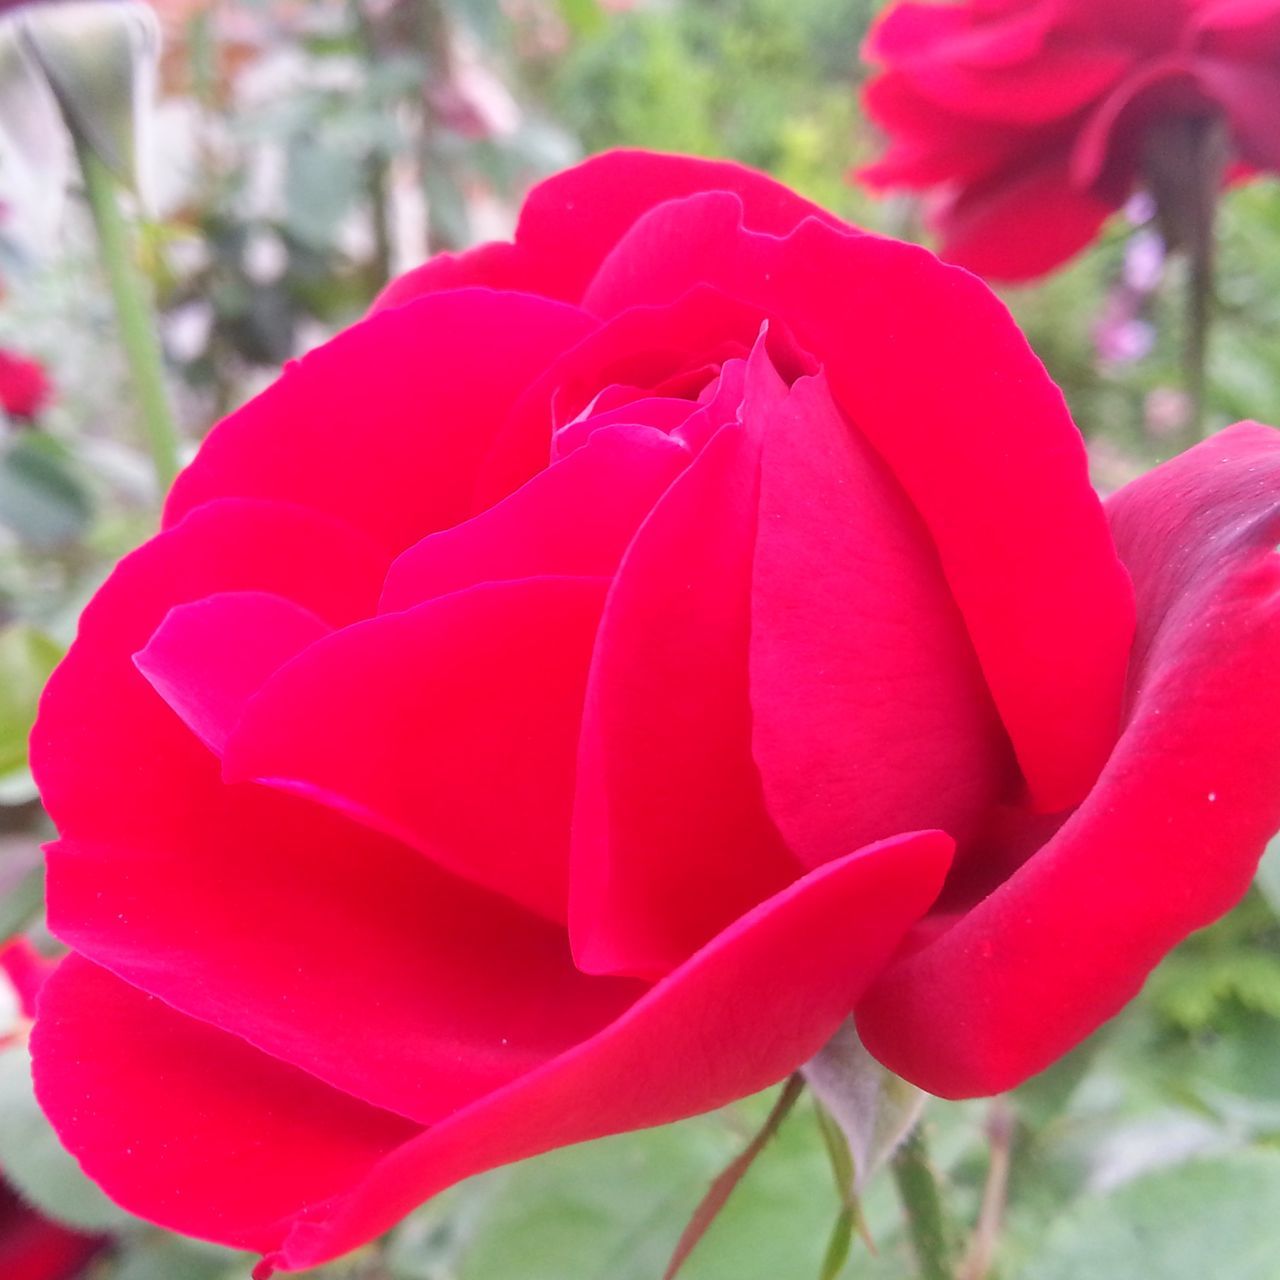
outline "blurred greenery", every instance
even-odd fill
[[[138,214],[142,264],[159,296],[170,380],[189,451],[214,420],[260,388],[280,365],[360,314],[387,277],[435,252],[510,233],[520,196],[533,181],[585,152],[626,144],[730,157],[761,167],[860,225],[900,236],[920,235],[919,211],[904,201],[874,201],[847,179],[876,143],[857,106],[858,48],[878,3],[867,0],[312,0],[158,4],[168,38],[154,136],[157,190]],[[1280,1275],[1280,854],[1277,845],[1241,908],[1170,955],[1133,1006],[1076,1052],[1013,1094],[1012,1163],[988,1275],[996,1280],[1076,1280]],[[84,208],[58,172],[34,176],[0,150],[0,340],[46,362],[58,396],[34,425],[0,424],[0,940],[24,929],[44,945],[37,843],[49,833],[25,772],[25,741],[41,683],[71,637],[78,611],[117,559],[154,529],[159,504]],[[478,1178],[427,1205],[377,1246],[323,1270],[333,1280],[558,1280],[566,1275],[655,1280],[706,1185],[746,1143],[772,1102],[766,1097],[666,1129],[610,1139]],[[1116,218],[1099,244],[1049,280],[1006,297],[1087,434],[1098,485],[1109,490],[1186,444],[1179,366],[1182,316],[1180,265],[1162,261],[1137,212]],[[818,1277],[841,1206],[812,1104],[804,1100],[755,1164],[683,1271],[690,1280]],[[1219,314],[1210,360],[1210,418],[1280,420],[1280,185],[1258,181],[1228,193],[1219,224]],[[72,1165],[56,1156],[30,1102],[23,1049],[0,1054],[0,1162],[50,1214],[114,1228],[95,1280],[227,1280],[247,1274],[248,1258],[170,1236],[101,1208]],[[924,1123],[961,1240],[977,1221],[999,1128],[986,1103],[931,1105]],[[892,1181],[879,1177],[861,1205],[875,1252],[855,1236],[840,1277],[885,1280],[913,1273]],[[1122,294],[1145,245],[1147,281],[1137,298]],[[1122,344],[1115,348],[1110,307],[1128,298]]]

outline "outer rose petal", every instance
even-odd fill
[[[473,479],[511,405],[545,367],[594,327],[590,318],[562,303],[520,295],[464,289],[386,311],[352,327],[290,367],[281,379],[213,430],[194,461],[177,480],[165,508],[167,525],[208,499],[237,495],[285,500],[341,517],[396,553],[430,532],[470,516]]]
[[[757,235],[742,227],[732,195],[713,193],[662,207],[641,218],[600,270],[583,305],[606,317],[631,306],[677,297],[695,280],[741,297],[790,328],[799,346],[821,361],[838,405],[892,470],[930,532],[1037,807],[1050,811],[1067,808],[1085,795],[1115,739],[1133,621],[1132,591],[1088,477],[1084,446],[1059,392],[1002,305],[981,282],[918,248],[863,234],[847,235],[811,219],[784,238]]]
[[[249,704],[223,759],[227,781],[258,780],[341,811],[414,847],[456,875],[499,893],[553,920],[564,921],[567,910],[570,817],[583,694],[607,579],[546,577],[478,586],[352,626],[313,646],[278,673]]]
[[[1280,433],[1246,424],[1220,434],[1127,487],[1108,505],[1116,539],[1137,586],[1140,620],[1126,729],[1099,782],[1079,810],[1021,869],[936,941],[890,967],[858,1009],[858,1027],[870,1051],[893,1070],[932,1092],[951,1097],[998,1093],[1051,1063],[1130,1000],[1160,957],[1190,932],[1211,922],[1245,893],[1265,843],[1280,824],[1280,739],[1274,729],[1280,718],[1280,563],[1274,549],[1280,534]]]
[[[845,225],[832,215],[761,173],[730,162],[636,150],[615,150],[594,157],[535,186],[522,207],[514,245],[488,244],[457,257],[441,255],[392,282],[374,304],[374,310],[400,305],[426,292],[472,284],[525,291],[574,302],[580,299],[596,269],[637,218],[659,204],[705,190],[733,191],[742,198],[750,227],[767,233],[784,234],[803,218],[815,216],[836,225]]]
[[[97,840],[134,836],[141,830],[181,830],[198,819],[217,767],[206,749],[181,724],[133,666],[133,655],[145,646],[171,607],[223,591],[254,591],[280,594],[337,627],[372,613],[389,558],[354,528],[306,508],[244,499],[231,499],[208,504],[124,559],[82,614],[78,639],[45,688],[31,742],[32,764],[47,809],[63,835],[86,834]],[[136,745],[122,752],[121,741]]]
[[[346,1096],[212,1026],[185,1017],[74,954],[48,982],[31,1042],[37,1096],[66,1146],[120,1205],[172,1230],[259,1252],[272,1248],[299,1215],[346,1189],[377,1161],[420,1132],[419,1126]],[[364,1037],[355,1024],[333,1028],[355,1053]]]
[[[694,1115],[765,1087],[791,1072],[825,1043],[911,922],[928,908],[946,873],[951,843],[942,833],[923,833],[885,842],[820,868],[736,922],[602,1032],[531,1075],[481,1100],[418,1136],[408,1123],[349,1099],[216,1029],[187,1020],[74,956],[51,983],[32,1043],[38,1094],[69,1148],[122,1205],[186,1233],[271,1252],[271,1263],[290,1270],[316,1265],[368,1241],[424,1199],[473,1173],[563,1145]]]
[[[53,931],[93,959],[193,1016],[215,1022],[357,1095],[420,1118],[433,1118],[590,1035],[634,990],[584,979],[572,969],[563,933],[446,876],[414,852],[305,802],[256,787],[225,787],[216,759],[151,688],[130,661],[182,593],[285,591],[334,626],[372,611],[386,560],[372,555],[356,532],[307,509],[243,500],[211,503],[124,560],[83,616],[80,637],[47,688],[33,742],[33,764],[64,839],[48,851],[48,903]],[[186,623],[236,625],[225,597],[193,606]],[[212,684],[196,690],[217,724],[235,720],[243,688],[223,683],[231,707],[211,704]],[[334,1024],[361,1025],[371,1048],[357,1055],[333,1032]],[[170,664],[165,668],[178,689],[190,692],[189,674]],[[234,631],[221,636],[227,651],[240,642]]]

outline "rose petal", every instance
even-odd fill
[[[198,738],[220,754],[246,703],[282,664],[333,630],[311,611],[281,596],[262,592],[225,592],[173,609],[134,660],[140,672]]]
[[[753,568],[750,658],[754,756],[759,765],[769,810],[796,855],[809,867],[902,829],[938,827],[965,844],[986,805],[1017,782],[1009,746],[927,532],[882,463],[839,413],[822,374],[754,398],[744,412],[760,415],[763,447],[760,513]]]
[[[830,1036],[910,923],[926,910],[946,874],[951,844],[940,832],[902,836],[825,865],[739,920],[599,1034],[543,1068],[415,1137],[409,1124],[342,1095],[216,1029],[183,1018],[74,957],[52,982],[32,1045],[39,1096],[69,1148],[121,1204],[169,1228],[271,1253],[275,1265],[298,1270],[338,1256],[382,1232],[418,1203],[466,1176],[555,1147],[706,1111],[776,1082],[810,1058]]]
[[[936,941],[892,966],[858,1009],[858,1027],[868,1047],[887,1066],[932,1092],[952,1097],[998,1093],[1052,1062],[1133,998],[1153,965],[1175,944],[1231,907],[1246,890],[1266,841],[1280,825],[1280,736],[1280,668],[1274,660],[1280,641],[1280,433],[1246,424],[1220,434],[1120,491],[1108,506],[1118,545],[1136,583],[1140,619],[1124,734],[1097,785],[1079,810],[1021,869]]]
[[[78,639],[46,687],[31,742],[32,764],[46,807],[62,834],[86,834],[94,839],[131,838],[141,830],[182,831],[188,822],[198,823],[210,781],[217,778],[217,763],[163,702],[133,665],[133,655],[147,644],[171,607],[223,591],[262,591],[280,595],[338,627],[373,611],[389,558],[352,527],[304,507],[231,498],[206,505],[123,560],[82,614]],[[147,744],[143,751],[121,750],[121,743]]]
[[[375,1163],[420,1132],[419,1126],[354,1100],[221,1031],[180,1014],[73,954],[47,983],[31,1044],[38,1099],[69,1149],[122,1206],[172,1230],[260,1252],[274,1247],[296,1218],[349,1186]],[[361,1035],[354,1027],[334,1028],[339,1035]]]
[[[575,308],[536,297],[463,289],[388,310],[359,323],[291,366],[280,380],[214,429],[189,468],[178,478],[165,508],[168,526],[203,501],[234,495],[288,500],[347,520],[394,552],[472,514],[471,481],[512,404],[545,367],[587,334],[593,323]]]
[[[1001,304],[981,282],[918,248],[863,234],[843,234],[811,219],[784,238],[758,236],[734,223],[731,199],[717,194],[665,206],[641,218],[598,273],[587,302],[599,314],[669,299],[694,280],[735,295],[788,324],[798,345],[822,362],[837,403],[894,473],[928,528],[1037,806],[1048,811],[1066,808],[1083,797],[1114,743],[1133,622],[1132,593],[1088,477],[1084,446],[1058,391]]]
[[[584,712],[574,817],[570,930],[576,962],[588,972],[656,975],[671,969],[731,920],[792,880],[799,870],[765,810],[760,780],[750,753],[751,717],[747,680],[752,549],[757,521],[761,429],[725,424],[657,505],[628,551],[605,605]],[[748,376],[745,405],[778,378],[758,345]]]
[[[471,588],[353,626],[315,645],[279,672],[250,703],[224,754],[224,777],[229,781],[255,779],[331,807],[409,844],[451,871],[555,920],[565,920],[574,763],[585,683],[607,581],[593,578],[537,578]]]
[[[748,225],[765,233],[784,234],[803,218],[813,216],[844,226],[833,216],[762,173],[731,162],[637,150],[612,150],[540,182],[525,198],[514,245],[488,244],[457,257],[442,255],[392,282],[375,303],[375,309],[401,305],[425,292],[477,283],[500,289],[517,289],[575,302],[582,296],[598,266],[639,215],[656,206],[700,191],[729,191],[738,194],[747,210]]]
[[[585,444],[535,476],[511,496],[464,523],[428,536],[401,555],[390,568],[379,607],[380,613],[401,610],[440,595],[484,582],[548,575],[611,576],[643,518],[691,457],[690,450],[675,438],[645,425],[597,427]],[[695,406],[683,401],[685,418]]]
[[[1071,177],[1067,155],[1050,153],[963,188],[953,197],[935,205],[928,216],[941,241],[940,253],[944,258],[985,278],[1013,283],[1032,280],[1051,271],[1076,254],[1097,236],[1103,224],[1116,210],[1126,190],[1114,201],[1100,198]]]

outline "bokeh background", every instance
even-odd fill
[[[160,0],[165,41],[156,103],[137,118],[147,201],[125,201],[141,270],[157,305],[169,393],[188,452],[218,418],[271,379],[280,365],[358,317],[387,278],[430,255],[509,234],[522,194],[541,176],[604,147],[641,146],[735,158],[766,170],[861,226],[912,239],[922,233],[909,200],[874,200],[848,179],[877,143],[858,110],[859,47],[878,5],[871,0]],[[925,1129],[953,1211],[962,1280],[1277,1279],[1280,1260],[1280,858],[1269,857],[1243,906],[1172,954],[1131,1009],[1048,1073],[1001,1101],[931,1106]],[[22,934],[52,954],[42,922],[39,844],[49,833],[26,768],[26,740],[40,686],[73,634],[77,613],[117,559],[153,531],[160,497],[95,235],[66,138],[54,132],[33,160],[4,138],[18,101],[10,63],[0,60],[0,347],[42,365],[48,392],[0,419],[0,943]],[[657,1280],[686,1219],[712,1177],[740,1150],[770,1105],[766,1097],[693,1122],[566,1151],[474,1180],[426,1206],[381,1243],[317,1274],[369,1280]],[[1096,246],[1049,280],[1004,294],[1086,433],[1098,486],[1108,491],[1188,444],[1193,429],[1181,374],[1182,264],[1165,259],[1148,210],[1135,200]],[[0,1269],[2,1280],[214,1280],[246,1276],[252,1259],[157,1232],[106,1203],[60,1151],[32,1102],[17,997],[0,981]],[[681,1273],[691,1280],[896,1279],[913,1273],[891,1184],[882,1178],[863,1205],[870,1240],[831,1250],[840,1197],[812,1110],[801,1102]],[[1218,312],[1209,359],[1207,428],[1245,417],[1280,423],[1280,184],[1253,182],[1227,194],[1219,218]],[[85,1237],[52,1269],[24,1272],[3,1252],[33,1206]],[[968,1242],[985,1196],[988,1209],[976,1248]],[[334,1026],[361,1053],[361,1028]]]

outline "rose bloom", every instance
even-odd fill
[[[51,398],[52,388],[44,368],[36,361],[0,347],[0,408],[6,416],[20,422],[30,422],[37,417]]]
[[[168,1227],[266,1253],[269,1268],[305,1268],[369,1240],[426,1197],[470,1174],[553,1147],[713,1109],[778,1081],[815,1055],[852,1013],[872,1054],[928,1091],[954,1097],[1002,1091],[1052,1062],[1130,1000],[1163,952],[1238,900],[1280,815],[1280,433],[1251,424],[1230,429],[1100,504],[1062,397],[986,285],[921,249],[857,232],[761,175],[724,163],[614,152],[545,182],[528,198],[515,240],[436,260],[393,284],[368,318],[291,367],[275,385],[215,429],[168,499],[163,532],[124,561],[85,611],[78,639],[47,689],[33,743],[33,766],[62,839],[48,851],[49,926],[74,950],[47,985],[33,1039],[38,1095],[65,1143],[121,1204]]]
[[[1108,216],[1122,205],[1146,174],[1166,185],[1176,201],[1200,180],[1183,153],[1188,134],[1216,128],[1232,175],[1248,169],[1280,171],[1280,0],[973,0],[944,4],[905,2],[890,7],[870,34],[864,54],[883,69],[865,88],[864,108],[889,138],[887,153],[858,176],[876,189],[903,188],[930,193],[929,218],[946,258],[991,278],[1013,281],[1035,278],[1059,266],[1094,239]]]
[[[0,1275],[6,1280],[72,1280],[106,1244],[105,1237],[74,1231],[50,1220],[28,1205],[4,1179],[0,1170]],[[0,1023],[0,1050],[24,1032],[24,1025],[34,1014],[35,999],[48,967],[24,940],[0,948],[0,1014],[11,1015]]]

